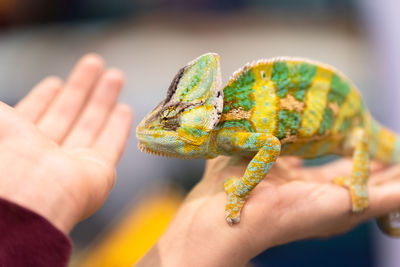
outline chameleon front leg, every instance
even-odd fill
[[[228,150],[239,151],[253,151],[257,153],[250,162],[247,167],[243,177],[239,178],[233,177],[226,180],[224,184],[225,192],[227,193],[226,212],[226,221],[230,224],[240,222],[240,213],[246,199],[257,184],[261,181],[271,168],[279,155],[281,146],[280,141],[274,136],[269,134],[261,133],[233,132],[225,132],[220,134],[218,139],[220,146]]]
[[[369,203],[368,196],[368,190],[367,183],[370,173],[369,159],[368,144],[368,137],[365,129],[357,128],[352,132],[351,141],[354,145],[353,160],[353,166],[351,175],[347,177],[338,177],[334,179],[334,183],[338,184],[342,186],[348,187],[350,191],[352,203],[352,208],[353,212],[359,212],[363,210],[368,207]]]

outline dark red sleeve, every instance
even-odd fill
[[[25,208],[0,198],[0,267],[7,266],[17,267],[34,266],[39,266],[43,267],[50,266],[67,266],[72,247],[69,238],[44,218],[37,214]]]

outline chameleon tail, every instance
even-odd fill
[[[387,164],[395,164],[400,162],[400,137],[396,134],[388,129],[382,126],[376,121],[372,117],[371,115],[367,114],[365,119],[367,131],[369,132],[370,138],[370,153],[371,157],[380,161]],[[390,236],[396,237],[400,237],[400,210],[399,210],[378,218],[377,220],[377,224],[381,231]]]
[[[369,150],[371,158],[376,159],[386,164],[393,164],[400,163],[400,137],[392,131],[384,127],[375,120],[368,114],[367,116],[366,123],[367,132],[369,133],[370,138]]]

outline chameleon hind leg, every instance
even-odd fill
[[[334,183],[349,188],[351,196],[352,206],[353,212],[359,212],[363,210],[368,207],[369,203],[367,182],[370,174],[369,160],[368,141],[368,137],[365,129],[357,128],[352,133],[351,140],[354,145],[353,160],[353,164],[352,171],[350,176],[342,177],[338,177],[334,179]]]
[[[243,151],[258,151],[250,162],[247,167],[243,177],[239,178],[233,177],[226,180],[224,184],[224,188],[227,195],[227,199],[225,211],[226,213],[226,220],[229,224],[238,223],[240,220],[240,213],[243,206],[252,189],[261,181],[271,168],[279,155],[281,146],[279,141],[275,136],[262,133],[249,133],[242,132],[223,135],[223,146],[239,150],[243,149]]]

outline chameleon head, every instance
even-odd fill
[[[221,80],[219,56],[213,53],[207,53],[192,61],[182,68],[179,71],[172,81],[167,93],[166,97],[158,106],[145,117],[137,127],[136,132],[139,143],[139,149],[166,156],[190,158],[204,156],[206,149],[208,137],[219,121],[223,107],[223,93],[221,85]]]

